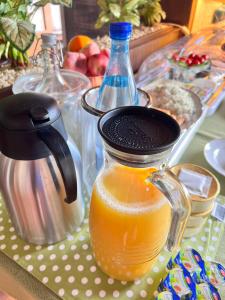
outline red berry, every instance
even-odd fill
[[[204,61],[209,60],[209,56],[204,54],[205,55],[201,55],[203,56],[201,57],[205,59],[206,60]]]
[[[179,60],[181,62],[186,62],[186,58],[184,57],[180,57]]]
[[[186,62],[189,66],[192,65],[193,60],[190,58],[189,57],[186,61]]]

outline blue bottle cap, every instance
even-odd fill
[[[111,39],[120,40],[125,40],[130,38],[131,37],[132,29],[132,24],[127,22],[119,22],[115,23],[111,23],[110,26],[110,35]]]

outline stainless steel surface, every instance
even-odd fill
[[[0,153],[0,187],[3,197],[5,203],[13,223],[19,236],[31,243],[40,244],[50,244],[65,239],[67,234],[73,232],[76,227],[80,225],[84,216],[84,209],[81,186],[81,165],[79,152],[71,142],[68,143],[75,164],[77,180],[77,200],[71,204],[67,204],[64,200],[66,197],[64,186],[61,174],[53,156],[41,159],[30,161],[25,161],[13,160]]]

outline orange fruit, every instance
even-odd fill
[[[87,36],[83,35],[79,35],[75,36],[69,41],[68,46],[68,51],[74,52],[78,52],[79,51],[83,48],[90,44],[90,43],[94,41],[93,40]]]

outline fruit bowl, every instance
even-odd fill
[[[194,54],[192,53],[187,56],[181,56],[177,53],[175,53],[169,58],[170,68],[170,75],[171,79],[172,79],[188,83],[194,80],[198,77],[203,77],[207,75],[211,68],[211,62],[208,56],[206,55],[200,55]]]

